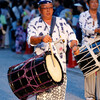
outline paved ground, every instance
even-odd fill
[[[21,54],[19,55],[14,52],[10,51],[12,50],[7,49],[3,50],[1,48],[0,53],[0,100],[18,100],[16,96],[15,96],[11,90],[8,82],[7,73],[10,66],[17,64],[29,58],[30,57],[32,56],[30,55],[25,55]],[[84,100],[78,96],[72,94],[67,92],[66,96],[66,100]],[[28,99],[30,100],[35,100],[34,96],[33,98]],[[74,71],[74,69],[73,69],[69,69],[67,70]],[[81,72],[77,70],[77,73],[79,73]]]

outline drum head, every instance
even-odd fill
[[[47,69],[52,78],[55,82],[61,82],[62,78],[62,71],[61,66],[57,58],[54,56],[54,58],[52,58],[52,55],[47,55],[46,57],[46,61]]]

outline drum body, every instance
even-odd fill
[[[84,75],[84,76],[88,77],[90,75],[94,73],[100,69],[100,40],[97,40],[92,43],[87,46],[91,49],[88,49],[86,45],[85,45],[81,47],[80,47],[79,51],[80,49],[80,51],[79,55],[75,56],[75,58],[80,68]]]
[[[50,88],[54,87],[61,84],[63,81],[63,74],[60,62],[59,61],[55,55],[54,58],[55,56],[56,66],[53,65],[53,62],[51,57],[51,53],[50,52],[46,52],[38,56],[28,59],[28,60],[21,63],[17,65],[10,67],[8,71],[8,80],[11,88],[15,95],[20,99],[24,99],[36,94],[37,94],[49,89]]]

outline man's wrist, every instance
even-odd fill
[[[79,45],[75,44],[70,48],[72,49],[76,46],[77,46]]]
[[[43,42],[44,36],[41,37],[41,42]]]

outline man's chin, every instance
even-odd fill
[[[47,20],[52,19],[52,16],[50,17],[51,16],[47,16],[46,18],[45,16],[45,19],[49,19]]]
[[[52,16],[48,15],[49,16],[42,16],[43,19],[48,19],[46,20],[52,19]]]

